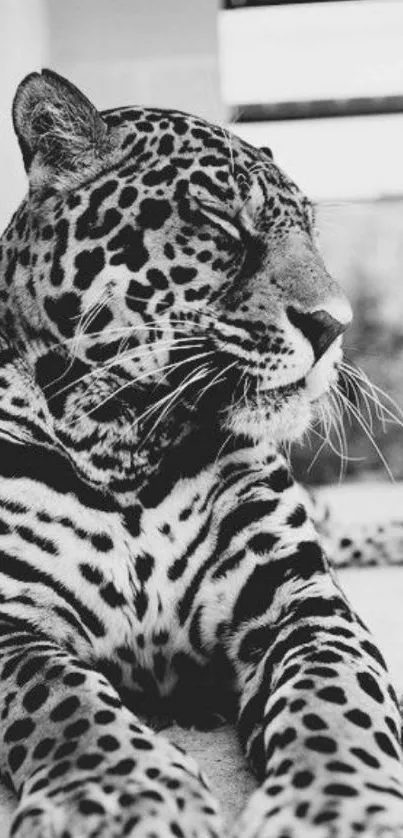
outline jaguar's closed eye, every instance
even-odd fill
[[[211,204],[201,200],[195,196],[192,196],[198,206],[198,208],[202,215],[209,219],[214,225],[220,227],[224,232],[235,240],[240,241],[242,237],[241,228],[236,223],[235,219],[229,218],[228,213],[224,210],[220,204],[211,203]]]

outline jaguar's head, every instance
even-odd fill
[[[150,406],[158,393],[161,413],[180,400],[192,409],[211,402],[224,428],[258,439],[265,437],[277,441],[298,437],[314,416],[315,404],[336,379],[343,332],[351,319],[351,310],[338,284],[329,276],[315,242],[313,214],[310,203],[276,165],[268,149],[256,149],[221,128],[179,112],[130,107],[101,113],[72,85],[49,70],[27,76],[18,89],[14,105],[14,121],[30,183],[29,196],[18,211],[3,239],[5,262],[0,288],[8,313],[8,326],[20,344],[37,353],[34,361],[43,368],[44,347],[71,365],[72,359],[90,394],[117,391],[123,399],[138,388]]]

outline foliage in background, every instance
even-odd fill
[[[354,309],[354,323],[344,338],[345,356],[354,365],[360,367],[376,386],[382,389],[398,404],[397,408],[385,397],[381,398],[387,410],[403,418],[403,200],[381,200],[374,203],[323,205],[318,208],[318,223],[321,247],[329,271],[338,279],[347,292]],[[321,441],[313,432],[302,446],[294,446],[292,456],[294,470],[304,481],[317,484],[338,481],[342,472],[347,477],[365,479],[388,479],[382,456],[386,461],[395,479],[403,479],[403,430],[385,412],[383,424],[374,405],[371,420],[365,400],[360,401],[362,416],[380,451],[380,455],[356,420],[345,413],[344,420],[349,460],[342,464],[339,457],[326,444],[318,455]],[[334,433],[331,440],[336,448],[340,445]],[[349,393],[354,406],[356,400],[352,387]]]

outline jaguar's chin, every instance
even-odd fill
[[[282,444],[300,439],[313,423],[321,414],[321,405],[338,376],[338,367],[342,357],[341,339],[337,339],[316,363],[311,366],[303,376],[274,387],[259,367],[255,372],[252,366],[241,369],[233,363],[231,356],[222,356],[222,376],[215,376],[216,385],[208,390],[205,398],[196,400],[210,421],[219,419],[222,429],[235,435],[245,437],[259,445],[264,444],[278,447]]]
[[[264,396],[260,395],[259,399],[251,397],[241,404],[235,404],[225,411],[225,422],[226,428],[236,435],[242,435],[258,443],[264,442],[276,446],[300,438],[308,428],[314,417],[314,411],[307,395],[305,378],[295,383],[269,391]]]
[[[235,401],[224,412],[225,427],[236,435],[242,435],[258,443],[265,442],[276,446],[300,439],[320,414],[320,405],[326,398],[331,386],[337,381],[339,357],[325,358],[316,364],[305,377],[281,387],[269,389],[263,392],[252,386],[245,397]]]

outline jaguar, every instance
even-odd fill
[[[217,801],[195,762],[160,732],[164,717],[208,728],[227,717],[237,728],[242,748],[260,783],[233,829],[239,838],[401,838],[403,834],[403,776],[398,705],[382,656],[337,581],[315,527],[304,491],[294,482],[283,448],[306,431],[339,371],[343,333],[351,320],[350,305],[318,253],[312,204],[274,162],[271,151],[252,146],[218,126],[177,111],[128,107],[101,112],[71,83],[49,69],[24,78],[12,104],[14,124],[29,182],[29,191],[1,239],[0,264],[0,666],[0,771],[19,799],[10,831],[14,838],[81,838],[92,836],[156,838],[219,838],[224,829]]]

